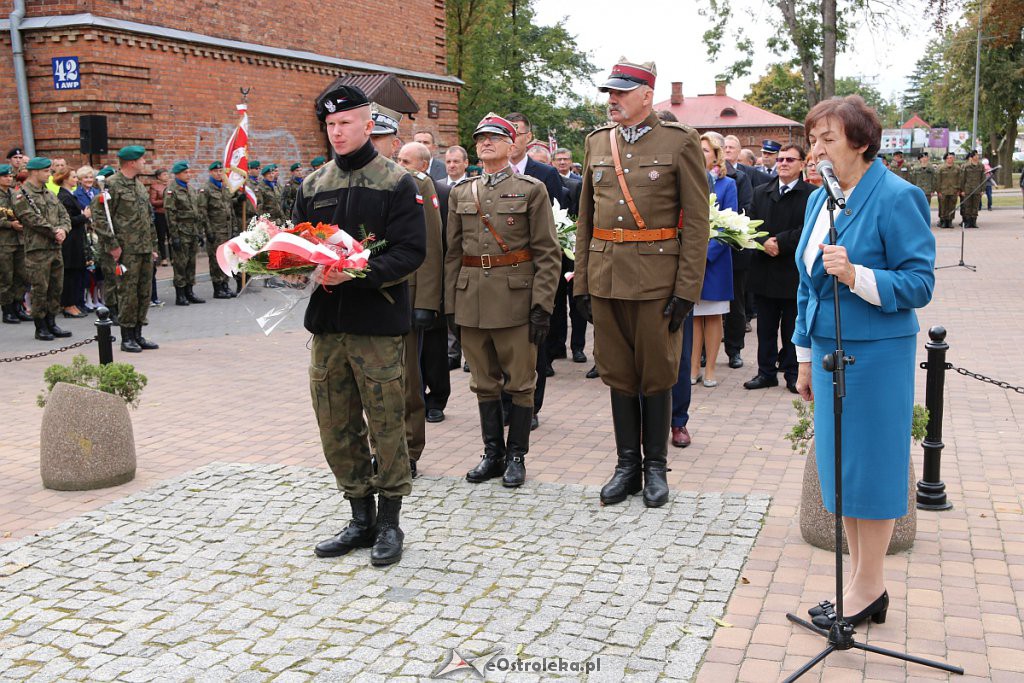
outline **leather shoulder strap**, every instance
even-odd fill
[[[645,230],[647,227],[645,222],[639,213],[626,183],[615,136],[615,128],[609,129],[609,135],[612,156],[617,178],[625,200],[636,223],[638,229]]]
[[[480,217],[481,221],[492,235],[497,243],[504,253],[509,253],[510,248],[495,229],[487,216],[482,211],[478,195],[478,182],[471,182],[471,192],[476,206],[477,212]]]

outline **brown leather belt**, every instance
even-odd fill
[[[532,260],[532,251],[529,249],[523,249],[505,254],[497,255],[492,255],[486,254],[479,256],[462,256],[462,262],[463,266],[487,269],[494,267],[514,265]]]
[[[678,228],[646,229],[638,230],[618,228],[613,229],[594,228],[593,230],[593,237],[605,241],[618,243],[627,242],[653,242],[677,238]]]

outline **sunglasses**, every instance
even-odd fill
[[[778,163],[797,163],[803,161],[803,160],[797,157],[780,157],[775,161]]]

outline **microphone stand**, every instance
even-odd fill
[[[936,266],[934,270],[956,267],[962,267],[976,273],[977,266],[965,263],[964,258],[965,234],[965,228],[962,220],[961,227],[961,235],[960,256],[959,263],[942,266]],[[967,195],[960,200],[952,213],[955,215],[957,208],[961,207],[964,201],[973,197],[988,181],[987,176],[982,182]]]
[[[854,627],[845,620],[843,602],[843,525],[842,460],[842,416],[843,400],[846,394],[846,366],[855,364],[855,358],[844,353],[841,332],[841,313],[839,297],[839,281],[837,276],[832,276],[832,286],[835,321],[836,349],[822,358],[823,368],[833,374],[834,438],[834,457],[835,479],[834,491],[835,511],[835,549],[836,619],[828,632],[790,613],[786,615],[788,620],[826,638],[828,643],[826,648],[785,679],[785,683],[795,681],[835,651],[858,649],[959,674],[964,674],[963,668],[857,642],[854,637]],[[827,201],[827,209],[829,213],[829,244],[834,246],[838,240],[835,222],[836,202],[829,193]]]

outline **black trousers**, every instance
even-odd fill
[[[565,280],[564,275],[573,270],[574,262],[563,255],[562,270],[554,301],[554,308],[551,320],[551,329],[546,343],[549,360],[566,357],[566,341],[569,339],[571,351],[583,351],[586,343],[586,319],[578,312],[573,304],[573,291],[572,282]],[[569,338],[569,326],[571,321],[571,338]]]
[[[432,409],[444,410],[451,394],[451,388],[448,361],[448,333],[447,326],[443,323],[438,326],[429,329],[424,332],[420,359],[421,373],[425,395],[425,406],[428,411]]]
[[[156,230],[158,239],[158,252],[162,260],[169,259],[169,254],[168,246],[169,240],[169,231],[165,213],[154,213]]]
[[[739,354],[744,347],[747,318],[746,309],[746,289],[747,269],[733,270],[733,297],[730,303],[730,310],[724,317],[724,345],[727,355]]]
[[[784,299],[759,296],[755,296],[758,309],[757,327],[758,349],[758,374],[772,378],[781,370],[787,382],[793,382],[797,379],[798,366],[794,344],[791,342],[797,316],[797,299]],[[778,345],[781,330],[781,351]]]
[[[84,293],[87,280],[87,271],[83,268],[65,268],[63,272],[63,286],[60,303],[62,308],[66,308],[72,306],[76,306],[80,307],[84,305]]]

